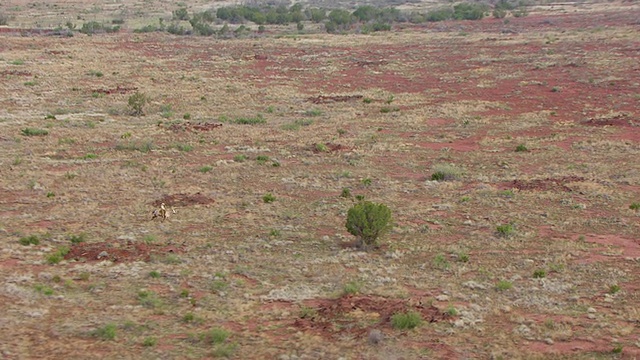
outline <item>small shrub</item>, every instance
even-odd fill
[[[351,192],[349,188],[343,188],[340,196],[346,198],[350,198],[352,196]]]
[[[21,130],[23,136],[45,136],[49,134],[49,132],[47,130],[35,128],[26,128]]]
[[[40,293],[47,296],[50,296],[54,294],[54,290],[50,287],[42,284],[36,284],[34,287],[35,290]]]
[[[40,240],[38,236],[36,235],[31,235],[27,237],[23,237],[19,239],[19,243],[22,245],[26,246],[31,245],[38,245],[40,244]]]
[[[623,345],[621,344],[616,344],[612,350],[612,353],[617,354],[621,354],[623,351]]]
[[[636,202],[632,203],[629,207],[629,209],[636,211],[639,211],[640,209],[640,202]]]
[[[391,229],[391,211],[386,205],[367,201],[361,201],[348,210],[347,219],[345,226],[350,233],[358,238],[362,247],[366,247],[377,244],[378,238],[382,236]]]
[[[305,116],[314,117],[322,115],[323,113],[321,110],[317,109],[311,109],[313,110],[309,110],[305,111]]]
[[[449,269],[450,265],[445,256],[446,255],[441,254],[437,254],[434,258],[433,263],[435,268],[443,270]]]
[[[504,280],[500,280],[496,285],[496,289],[500,291],[503,291],[511,289],[513,285],[512,284],[510,281]]]
[[[47,198],[51,198],[55,197],[55,193],[51,192],[47,192],[46,196]]]
[[[351,281],[344,285],[343,290],[343,294],[346,295],[351,295],[359,293],[362,286],[362,284],[356,281]]]
[[[188,144],[184,144],[178,143],[179,144],[175,144],[175,148],[179,150],[180,151],[187,152],[192,151],[194,147],[193,146]]]
[[[144,106],[147,104],[148,100],[147,96],[144,93],[136,92],[128,98],[128,107],[132,116],[144,116]]]
[[[186,323],[193,322],[195,319],[195,315],[192,313],[188,313],[183,316],[182,321]]]
[[[460,169],[453,165],[445,164],[438,164],[433,167],[433,172],[431,178],[432,181],[448,181],[457,180],[461,178],[462,172]]]
[[[304,127],[309,126],[313,124],[313,120],[309,119],[299,119],[297,120],[296,120],[291,123],[289,123],[282,125],[282,129],[285,130],[291,131],[298,130],[302,127]]]
[[[237,118],[232,122],[236,124],[247,125],[253,125],[266,123],[266,120],[261,116],[263,115],[258,114],[257,116],[253,117],[245,117]]]
[[[191,119],[191,115],[190,113],[186,113],[183,115],[183,119],[185,120],[189,120]]]
[[[258,155],[256,158],[256,162],[259,164],[263,164],[267,162],[269,160],[269,156],[265,155]]]
[[[269,193],[266,193],[262,198],[263,202],[266,203],[271,203],[275,201],[276,199],[276,198],[273,194]]]
[[[299,317],[302,319],[306,318],[308,319],[312,319],[317,315],[317,311],[315,308],[309,307],[303,305],[300,309]]]
[[[398,313],[393,315],[391,319],[392,326],[396,329],[403,330],[408,329],[412,329],[418,326],[423,322],[421,316],[418,312],[412,311],[408,311],[410,312]]]
[[[158,278],[162,275],[157,271],[154,270],[150,272],[149,275],[152,278]]]
[[[457,254],[458,260],[458,261],[466,263],[469,262],[470,258],[468,253],[464,252],[460,252]]]
[[[328,151],[328,147],[325,144],[321,143],[316,143],[315,146],[315,150],[318,152],[326,152]]]
[[[116,336],[116,332],[117,328],[115,324],[106,324],[106,325],[93,331],[92,335],[99,338],[103,340],[114,340]]]
[[[527,147],[523,144],[521,144],[517,146],[515,150],[517,152],[527,152],[529,151]]]
[[[453,305],[449,305],[446,310],[445,313],[450,316],[456,316],[458,315],[458,311]]]
[[[63,260],[65,255],[69,253],[70,249],[66,246],[63,246],[59,248],[54,252],[46,257],[47,263],[53,265],[53,264],[57,264]]]
[[[515,232],[515,227],[511,224],[510,223],[506,224],[500,225],[496,227],[497,234],[502,237],[508,237],[512,236]]]
[[[98,158],[98,155],[93,153],[90,153],[85,155],[80,159],[86,160],[90,160]]]
[[[609,287],[609,292],[610,294],[614,294],[618,293],[621,289],[620,285],[614,284]]]
[[[137,296],[139,301],[141,305],[147,308],[156,308],[162,305],[162,301],[158,298],[157,294],[152,291],[142,290],[138,292]]]
[[[247,160],[247,156],[243,154],[239,154],[234,156],[234,161],[237,162],[245,162],[243,161]]]
[[[542,269],[538,269],[534,271],[533,276],[535,278],[545,278],[546,276],[546,271]]]
[[[373,102],[373,99],[369,98],[370,97],[365,97],[363,100],[363,101],[365,104],[369,104]]]
[[[200,340],[208,344],[215,345],[224,343],[228,338],[230,334],[226,330],[219,328],[214,328],[200,335]]]
[[[151,347],[156,345],[157,343],[157,339],[153,337],[148,337],[144,339],[142,345],[146,347]]]
[[[78,244],[86,241],[86,237],[87,237],[85,233],[81,233],[77,235],[71,235],[69,239],[72,244]]]

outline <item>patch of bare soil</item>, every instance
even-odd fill
[[[550,178],[530,180],[521,180],[517,179],[501,185],[501,188],[531,191],[557,191],[570,192],[573,190],[565,184],[569,184],[568,183],[584,181],[584,178],[576,176],[565,176],[567,177],[555,178]]]
[[[166,195],[160,199],[154,201],[153,204],[155,206],[159,206],[163,203],[169,206],[180,206],[182,207],[196,205],[206,205],[215,203],[215,200],[199,192],[194,194],[178,194]]]
[[[32,76],[32,73],[28,71],[14,70],[2,70],[4,71],[0,71],[0,76]]]
[[[405,299],[395,299],[376,296],[356,295],[349,295],[334,299],[316,299],[304,301],[303,305],[314,310],[313,314],[296,319],[293,325],[301,330],[317,332],[321,336],[329,338],[339,337],[348,334],[362,336],[372,329],[384,327],[391,328],[391,317],[399,312],[413,311],[419,313],[424,321],[431,323],[446,321],[452,317],[433,306],[429,306],[418,303],[414,304]]]
[[[108,261],[124,263],[138,261],[149,261],[152,255],[163,255],[181,252],[178,248],[171,246],[153,246],[140,243],[124,242],[112,241],[114,242],[81,243],[73,245],[64,258],[68,260],[84,261],[88,262],[93,261]]]

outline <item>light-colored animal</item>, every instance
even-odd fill
[[[169,218],[171,214],[176,214],[176,210],[172,207],[168,211],[166,208],[165,204],[161,203],[160,207],[152,212],[152,219],[150,220],[154,220],[156,218],[160,218],[162,222],[163,221]]]

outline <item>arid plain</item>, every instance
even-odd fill
[[[0,33],[0,359],[159,358],[163,359],[227,357],[241,359],[599,359],[640,357],[640,4],[633,2],[533,7],[528,17],[395,25],[388,33],[327,35],[310,23],[305,31],[279,26],[239,39],[132,32],[146,20],[176,10],[169,2],[96,5],[67,2],[54,9],[44,3],[2,4],[1,11],[13,17]],[[375,250],[361,251],[345,228],[346,213],[358,197],[385,204],[393,211],[394,228]],[[119,33],[65,37],[27,31],[37,26],[51,28],[70,19],[110,20],[122,13],[123,9],[154,9],[155,13],[128,11]],[[392,316],[409,311],[419,314],[423,322],[409,331],[392,325]],[[177,211],[166,221],[151,220],[151,212],[163,202]],[[143,116],[132,116],[128,101],[135,94],[144,94]],[[447,181],[431,180],[438,170],[451,174]]]

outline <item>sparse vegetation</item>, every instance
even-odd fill
[[[543,269],[536,269],[533,274],[533,277],[536,278],[545,278],[547,274],[547,272]]]
[[[29,236],[20,238],[19,241],[20,244],[25,246],[32,245],[38,245],[40,244],[40,240],[38,236],[36,235],[31,235]]]
[[[628,207],[632,210],[637,211],[639,211],[640,209],[640,202],[635,202],[633,203]]]
[[[45,136],[49,134],[49,132],[47,130],[35,128],[26,128],[21,130],[23,136]]]
[[[271,203],[275,201],[276,199],[276,197],[271,193],[266,193],[262,198],[263,202],[266,203]]]
[[[457,167],[453,165],[447,164],[438,164],[433,166],[433,171],[431,177],[431,181],[446,181],[459,180],[463,172]]]
[[[496,285],[496,289],[502,291],[508,290],[512,288],[513,286],[513,285],[510,281],[504,280],[500,280]]]
[[[107,324],[102,327],[98,328],[92,332],[92,335],[102,340],[114,340],[116,336],[117,328],[118,327],[114,324],[111,323]]]
[[[417,312],[413,311],[404,312],[395,314],[391,317],[391,321],[392,325],[395,329],[403,330],[407,330],[415,328],[419,326],[423,322],[421,315]]]
[[[346,283],[343,288],[343,294],[346,295],[353,295],[359,293],[362,286],[361,282],[355,281],[351,281],[347,283]]]
[[[46,257],[46,259],[47,263],[53,265],[53,264],[57,264],[63,260],[65,255],[69,254],[70,248],[66,246],[61,246],[55,251],[51,254]]]
[[[507,238],[510,237],[515,234],[515,228],[513,224],[509,223],[505,224],[499,225],[496,227],[496,231],[498,235],[498,236]]]
[[[516,148],[515,151],[518,152],[527,152],[529,151],[527,147],[523,144],[519,144]]]

